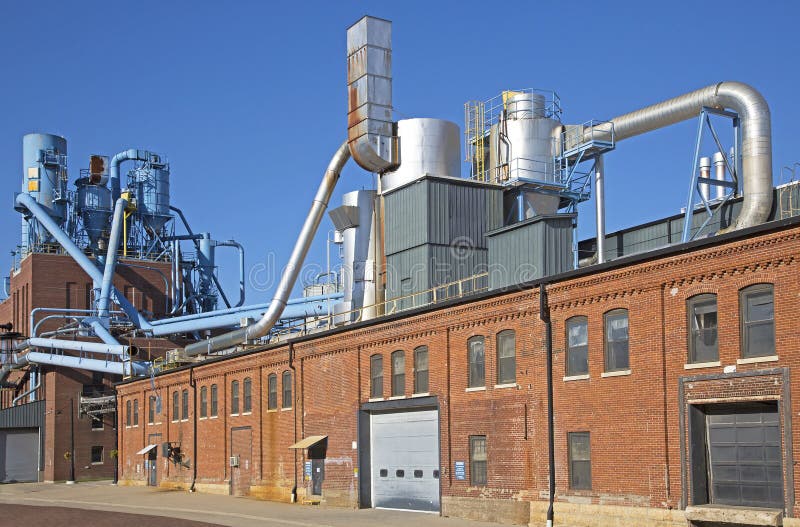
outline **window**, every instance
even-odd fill
[[[590,449],[590,436],[589,432],[568,432],[569,454],[569,474],[570,488],[575,489],[591,489],[591,472]]]
[[[401,396],[405,395],[405,359],[404,352],[400,350],[391,353],[391,396]]]
[[[210,390],[211,394],[210,411],[210,417],[218,417],[218,390],[216,384],[212,384]]]
[[[774,309],[773,286],[769,284],[759,284],[743,289],[740,294],[741,346],[741,350],[743,358],[775,355]]]
[[[688,345],[689,355],[688,359],[690,363],[714,362],[719,360],[718,349],[717,308],[717,300],[715,294],[702,294],[690,298],[687,302],[688,324]]]
[[[516,369],[515,332],[512,330],[504,330],[497,334],[497,385],[516,383]]]
[[[91,446],[91,464],[102,464],[104,456],[104,446]]]
[[[485,387],[485,338],[482,336],[474,336],[467,341],[468,355],[468,387],[472,388]]]
[[[103,430],[104,428],[104,423],[102,415],[94,417],[91,417],[91,429],[94,430]]]
[[[138,422],[139,420],[138,416],[139,410],[138,399],[134,399],[133,404],[133,426],[138,426]]]
[[[566,325],[566,376],[585,375],[589,373],[588,366],[588,319],[584,316],[576,316],[567,320]]]
[[[238,379],[231,382],[231,414],[235,415],[239,413],[239,383]]]
[[[606,313],[604,317],[605,335],[605,351],[606,371],[619,371],[629,369],[628,320],[628,311],[625,309],[618,309]]]
[[[284,371],[282,375],[282,408],[287,409],[292,407],[292,377],[290,371]]]
[[[428,350],[427,346],[420,346],[414,350],[414,393],[419,394],[429,392],[429,367]]]
[[[276,410],[278,405],[277,392],[278,388],[277,375],[275,374],[270,374],[268,377],[268,410]]]
[[[148,424],[155,424],[155,414],[156,396],[149,396],[148,401]]]
[[[377,354],[370,357],[370,398],[379,398],[383,397],[383,357]]]
[[[208,397],[208,386],[203,386],[200,390],[200,418],[205,418],[209,415],[207,413],[208,407],[207,409]]]
[[[132,418],[132,403],[129,399],[126,403],[126,426],[131,426]]]
[[[252,382],[251,378],[245,378],[243,382],[243,412],[247,413],[252,411]]]
[[[180,417],[179,412],[179,392],[175,391],[172,398],[172,421],[174,422],[179,421]]]
[[[487,484],[487,459],[486,436],[469,436],[470,452],[470,484],[474,486]]]
[[[189,397],[188,390],[184,389],[182,392],[181,416],[182,420],[188,420],[189,414],[188,408],[189,406]]]

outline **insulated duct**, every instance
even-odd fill
[[[347,30],[348,127],[348,143],[353,159],[363,168],[371,172],[381,173],[400,165],[398,139],[395,135],[392,117],[391,38],[391,21],[365,16]]]
[[[738,82],[725,81],[613,118],[614,134],[617,141],[658,129],[698,116],[704,107],[734,110],[741,120],[741,136],[743,199],[741,212],[728,230],[735,230],[754,226],[767,221],[772,205],[772,148],[770,111],[767,103],[761,94],[749,85]]]
[[[350,148],[348,142],[344,142],[339,148],[332,158],[322,180],[288,262],[283,272],[275,293],[267,311],[259,321],[249,326],[189,345],[184,350],[189,357],[233,347],[244,342],[262,337],[268,333],[281,316],[305,258],[325,211],[342,169],[350,156]]]

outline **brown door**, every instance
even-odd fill
[[[233,495],[238,496],[248,496],[251,482],[252,464],[252,431],[250,427],[242,427],[231,429],[231,490]]]

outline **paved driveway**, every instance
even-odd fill
[[[62,525],[108,525],[114,527],[130,526],[128,515],[142,515],[191,520],[179,527],[202,527],[198,522],[209,524],[242,527],[256,526],[297,527],[371,527],[375,526],[400,527],[491,527],[499,524],[445,518],[432,514],[370,509],[358,510],[331,507],[290,504],[182,491],[167,491],[143,487],[118,487],[106,482],[91,482],[72,485],[58,484],[22,484],[0,485],[0,503],[16,505],[13,514],[5,515],[6,507],[0,507],[0,525],[57,527],[58,523],[43,521],[46,517],[59,518],[56,510],[47,511],[41,507],[52,507],[111,512],[79,521],[64,521]],[[179,526],[176,522],[151,522],[146,518],[139,516],[143,526]]]

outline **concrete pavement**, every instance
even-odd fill
[[[308,505],[296,505],[236,497],[139,487],[117,487],[106,481],[66,485],[62,483],[49,484],[41,483],[0,485],[0,503],[30,506],[51,506],[177,518],[220,525],[242,527],[258,526],[295,527],[372,527],[377,525],[391,527],[408,527],[410,523],[415,527],[496,527],[500,524],[441,517],[437,515],[402,511],[367,509],[360,510]],[[16,518],[20,525],[25,525],[24,518]]]

